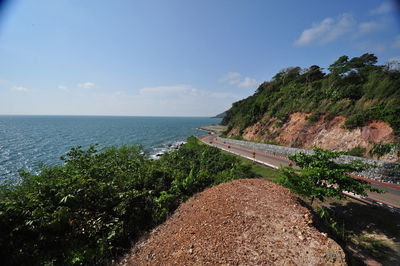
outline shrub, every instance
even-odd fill
[[[354,114],[347,118],[344,124],[345,128],[350,129],[356,129],[354,128],[365,126],[369,121],[368,115],[364,114]]]
[[[346,191],[365,196],[367,190],[381,192],[368,184],[368,182],[348,176],[347,173],[359,172],[366,169],[371,166],[358,161],[353,161],[349,163],[338,163],[333,160],[345,153],[331,151],[318,148],[313,148],[314,154],[310,155],[303,153],[298,153],[294,155],[290,155],[289,159],[295,162],[301,169],[297,170],[291,167],[287,167],[281,168],[281,174],[278,182],[292,190],[295,193],[311,199],[311,205],[315,198],[323,200],[327,197],[343,198],[342,192]]]
[[[263,144],[277,145],[281,145],[279,143],[275,141],[268,140],[263,142],[265,143]]]
[[[373,156],[377,156],[379,158],[383,156],[392,152],[397,154],[397,156],[400,156],[400,144],[399,142],[395,142],[393,143],[374,143],[373,148],[369,151],[369,155]]]
[[[70,265],[83,265],[105,264],[129,248],[132,243],[145,232],[161,222],[184,200],[207,187],[234,179],[254,176],[250,171],[249,166],[243,166],[237,158],[221,153],[218,149],[203,145],[193,137],[188,139],[188,143],[177,150],[163,156],[158,160],[150,160],[140,146],[123,146],[119,148],[107,148],[99,152],[94,145],[84,151],[81,147],[74,148],[62,159],[66,164],[52,167],[42,166],[40,174],[21,173],[22,182],[18,185],[0,185],[0,254],[4,265],[51,265],[55,264]]]
[[[365,155],[366,151],[366,149],[358,145],[358,146],[355,147],[347,151],[346,154],[351,156],[362,157]]]
[[[231,139],[238,140],[244,140],[244,138],[242,136],[234,135],[230,137]]]
[[[320,112],[315,112],[310,115],[311,116],[306,117],[306,121],[307,120],[311,123],[315,123],[319,121],[321,114]]]

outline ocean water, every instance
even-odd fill
[[[113,146],[141,144],[154,159],[157,154],[165,152],[182,142],[189,136],[197,136],[207,134],[197,128],[202,126],[219,123],[221,119],[193,117],[118,117],[93,116],[0,116],[0,181],[5,180],[18,181],[18,170],[22,169],[36,174],[40,162],[49,165],[62,164],[60,157],[69,151],[71,147],[80,146],[87,147],[91,144],[99,144],[99,148]]]

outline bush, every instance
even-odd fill
[[[366,151],[366,149],[358,145],[358,146],[355,147],[347,151],[346,154],[351,156],[362,157],[365,155]]]
[[[323,114],[319,112],[315,112],[313,113],[309,116],[308,115],[305,119],[307,120],[311,123],[315,123],[319,121],[320,117]]]
[[[289,188],[292,192],[311,199],[311,205],[316,198],[322,201],[327,197],[330,198],[343,198],[343,191],[349,192],[364,196],[366,195],[366,190],[380,192],[380,190],[373,188],[368,182],[348,176],[347,173],[360,172],[372,166],[359,161],[355,161],[348,163],[338,163],[333,160],[345,153],[331,151],[318,148],[313,149],[314,154],[310,155],[301,152],[294,155],[290,155],[289,159],[295,162],[297,166],[301,168],[300,171],[290,167],[281,168],[281,174],[278,181],[281,184]]]
[[[264,141],[264,144],[276,145],[280,146],[280,143],[279,143],[275,141],[267,140],[268,141]]]
[[[400,144],[399,142],[395,142],[393,143],[374,143],[373,148],[369,151],[369,155],[378,157],[378,159],[383,156],[393,152],[395,154],[400,157]]]
[[[344,124],[345,128],[350,129],[356,129],[354,128],[365,126],[369,121],[369,119],[367,115],[365,114],[354,114],[347,118]]]
[[[243,166],[235,157],[221,153],[218,149],[201,144],[194,138],[189,138],[188,143],[172,153],[162,156],[160,160],[150,160],[140,146],[123,146],[119,148],[108,148],[98,152],[94,145],[84,151],[81,147],[73,148],[63,159],[65,165],[52,167],[42,166],[40,174],[21,173],[22,182],[18,185],[0,185],[0,253],[3,265],[43,265],[56,264],[71,265],[82,264],[86,265],[103,264],[127,250],[133,242],[145,232],[162,222],[181,202],[207,187],[234,179],[252,176],[249,166]]]

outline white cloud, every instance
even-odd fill
[[[362,35],[377,31],[378,31],[384,28],[384,25],[381,23],[374,21],[367,21],[369,22],[364,22],[359,24],[358,27],[358,35]]]
[[[234,85],[240,88],[251,89],[249,88],[254,88],[258,83],[254,78],[246,77],[243,78],[241,74],[237,72],[229,72],[221,78],[219,80],[220,82],[227,83],[231,85]]]
[[[389,59],[388,58],[387,65],[390,70],[400,70],[400,56],[395,56],[397,57],[393,57]]]
[[[382,15],[391,12],[391,11],[393,8],[392,3],[391,5],[390,1],[384,1],[380,6],[376,8],[371,10],[370,13],[370,14],[375,15]]]
[[[88,89],[92,88],[96,85],[94,83],[90,82],[83,82],[85,83],[80,83],[77,85],[79,88],[83,88]]]
[[[152,94],[158,94],[156,95],[162,94],[181,93],[185,93],[192,90],[193,89],[191,86],[183,85],[179,85],[175,86],[164,86],[148,87],[140,89],[139,92],[141,95]]]
[[[231,93],[217,92],[207,92],[207,95],[212,98],[229,99],[235,98],[240,97]]]
[[[69,91],[68,87],[64,85],[58,85],[57,88],[64,91]]]
[[[242,81],[238,84],[237,85],[238,87],[243,88],[254,88],[258,83],[255,79],[247,77],[245,77],[243,81]]]
[[[104,90],[71,90],[71,93],[65,93],[62,97],[58,97],[51,100],[42,93],[29,93],[33,90],[28,90],[27,94],[29,97],[21,97],[23,93],[18,93],[10,94],[11,99],[19,99],[17,100],[10,100],[0,97],[0,112],[5,113],[23,113],[30,114],[33,112],[37,114],[92,115],[114,115],[159,116],[212,116],[230,108],[232,103],[247,96],[247,92],[236,94],[227,91],[210,89],[206,90],[196,88],[190,85],[180,85],[144,87],[138,91],[133,88],[128,88],[125,90],[114,90],[110,91]],[[25,91],[20,87],[13,87],[11,84],[8,88],[20,91]],[[57,84],[54,89],[58,89]],[[87,101],[88,98],[92,100]]]
[[[240,73],[236,72],[228,72],[227,74],[222,77],[221,77],[219,81],[224,83],[228,83],[232,85],[234,85],[240,83],[240,80],[242,76]]]
[[[315,41],[316,40],[320,38],[324,34],[329,31],[330,28],[332,27],[333,19],[329,18],[326,18],[321,22],[317,24],[314,23],[310,29],[307,29],[303,31],[299,38],[295,42],[295,44],[300,45],[305,45]]]
[[[143,88],[139,90],[139,96],[149,97],[148,96],[159,98],[173,98],[175,99],[185,97],[199,97],[222,98],[233,98],[237,96],[231,93],[217,92],[213,92],[204,90],[200,90],[193,87],[189,85],[176,85],[174,86],[163,86],[149,87]]]
[[[30,91],[26,88],[21,86],[16,86],[18,87],[13,87],[12,89],[13,91],[22,92],[26,92]]]
[[[99,96],[106,106],[114,105],[108,109],[113,110],[124,110],[122,113],[134,115],[150,115],[179,116],[194,116],[203,115],[210,116],[229,108],[233,102],[244,97],[241,95],[236,95],[229,92],[204,90],[198,89],[190,85],[173,85],[171,86],[161,86],[147,87],[140,89],[136,95],[131,95],[124,93],[120,95],[105,95]],[[96,99],[96,96],[91,98]]]
[[[307,29],[302,32],[300,36],[295,42],[296,45],[305,45],[317,43],[322,44],[330,42],[337,39],[347,33],[351,31],[354,27],[356,23],[354,17],[350,14],[345,13],[345,14],[340,15],[337,19],[327,18],[318,23],[314,23],[311,28]]]
[[[324,43],[326,43],[334,40],[348,32],[352,29],[356,22],[352,15],[350,14],[342,14],[342,15],[338,17],[337,22],[331,29],[325,37],[321,41]]]
[[[393,57],[387,60],[390,62],[391,61],[399,61],[400,63],[400,56],[395,56],[397,57]]]

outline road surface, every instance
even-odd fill
[[[283,157],[277,156],[271,154],[267,154],[256,150],[251,150],[241,147],[230,144],[225,143],[219,140],[216,135],[209,135],[199,139],[203,142],[207,144],[224,150],[229,152],[255,161],[259,163],[276,169],[282,166],[294,165],[294,163],[288,159]],[[368,179],[358,176],[352,175],[353,177],[365,180],[371,183],[371,185],[382,190],[386,191],[386,193],[380,194],[373,192],[368,192],[368,197],[361,197],[354,195],[346,194],[349,196],[365,202],[384,206],[394,210],[400,213],[400,185],[391,184],[382,182],[375,180]]]

